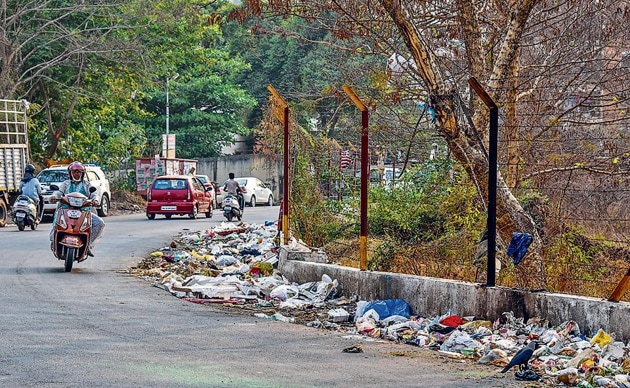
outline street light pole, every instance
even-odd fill
[[[174,76],[166,78],[166,140],[165,138],[166,144],[166,151],[164,157],[168,159],[169,151],[169,106],[170,108],[169,99],[169,85],[171,80],[174,80],[178,78],[179,74],[177,72]]]

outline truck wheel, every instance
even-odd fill
[[[0,227],[4,227],[6,226],[8,221],[7,219],[8,213],[7,215],[7,210],[6,203],[0,197]]]

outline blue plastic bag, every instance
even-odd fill
[[[379,300],[367,303],[360,314],[357,314],[357,316],[362,316],[366,312],[372,309],[378,313],[380,320],[382,320],[391,316],[398,315],[408,318],[411,314],[409,305],[402,299],[390,299],[386,300]]]
[[[513,233],[511,240],[507,249],[507,256],[513,258],[514,265],[518,265],[521,261],[527,252],[529,246],[534,238],[530,234],[524,233]]]

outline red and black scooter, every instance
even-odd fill
[[[79,262],[83,261],[87,258],[90,238],[92,230],[92,214],[91,209],[93,202],[86,195],[76,192],[68,193],[59,199],[60,203],[54,218],[53,236],[51,248],[55,256],[60,260],[64,260],[64,266],[65,272],[71,272],[74,261]],[[59,190],[58,186],[51,184],[51,190]],[[90,187],[91,192],[97,191],[95,187]]]

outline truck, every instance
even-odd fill
[[[26,166],[30,158],[30,151],[27,132],[27,111],[29,103],[25,100],[14,100],[0,99],[0,227],[5,227],[9,220],[11,206],[15,199],[19,194],[19,183],[23,175]]]
[[[152,158],[140,158],[136,159],[135,174],[136,192],[141,196],[146,198],[147,190],[153,182],[156,177],[163,175],[185,175],[189,174],[193,175],[197,168],[197,160],[191,159],[169,158],[162,158],[157,156]]]

